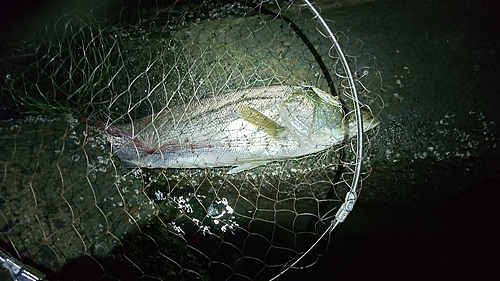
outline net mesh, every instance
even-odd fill
[[[297,267],[310,265],[326,250],[327,240],[307,255],[303,256],[331,226],[331,222],[351,187],[357,164],[356,137],[323,151],[302,157],[277,161],[236,174],[227,174],[231,167],[204,169],[126,169],[112,150],[106,131],[180,107],[239,90],[280,85],[311,85],[339,96],[344,103],[345,123],[355,119],[351,84],[328,35],[319,27],[314,15],[302,4],[287,2],[237,3],[177,3],[166,7],[144,5],[140,2],[122,8],[118,22],[102,21],[87,14],[67,14],[32,35],[11,59],[3,85],[11,94],[24,118],[1,121],[0,163],[3,169],[1,185],[0,224],[3,239],[20,255],[63,275],[78,279],[78,272],[83,270],[86,278],[152,279],[255,280],[271,279],[300,257]],[[352,70],[358,95],[365,108],[378,107],[381,80],[372,56],[360,56],[361,42],[337,32],[336,37]],[[368,176],[369,168],[364,166],[361,177]]]

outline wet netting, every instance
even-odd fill
[[[317,7],[305,1],[223,2],[182,1],[172,5],[151,5],[141,2],[124,5],[117,15],[101,21],[90,13],[67,14],[36,32],[9,58],[2,83],[3,91],[10,93],[21,117],[0,122],[0,136],[0,215],[1,239],[13,258],[39,265],[55,273],[54,278],[72,280],[262,280],[278,279],[296,269],[311,266],[327,251],[330,233],[351,211],[370,169],[364,162],[368,158],[369,139],[376,134],[381,79],[373,57],[359,54],[362,42],[335,29],[334,21],[322,18]]]

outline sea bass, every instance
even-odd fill
[[[353,116],[346,123],[340,100],[328,93],[312,86],[270,86],[246,89],[209,98],[183,105],[166,108],[161,112],[136,120],[129,124],[109,126],[106,131],[114,152],[127,167],[158,168],[207,168],[233,166],[228,173],[232,174],[251,169],[278,160],[303,156],[321,151],[340,143],[347,138],[356,135],[357,128]],[[363,132],[378,126],[378,120],[374,119],[367,110],[363,115]]]

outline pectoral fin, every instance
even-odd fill
[[[271,137],[276,137],[283,132],[286,128],[280,125],[274,121],[258,111],[248,106],[243,105],[238,108],[238,113],[241,118],[250,123],[254,126],[259,130],[261,130]]]
[[[254,162],[251,162],[243,164],[240,165],[233,168],[229,171],[228,170],[227,174],[235,174],[243,171],[248,170],[255,168],[259,166],[262,166],[267,164],[272,161],[258,161]]]

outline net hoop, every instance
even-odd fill
[[[351,70],[341,47],[334,34],[319,12],[309,0],[301,0],[310,11],[323,29],[324,35],[331,40],[332,46],[338,54],[341,64],[345,71],[346,77],[348,81],[351,92],[351,99],[354,110],[357,127],[356,138],[356,145],[355,152],[356,162],[351,183],[350,188],[345,197],[344,201],[335,215],[329,226],[320,236],[317,240],[311,247],[292,263],[285,267],[281,273],[270,280],[276,280],[284,273],[293,268],[307,255],[328,235],[330,235],[337,226],[344,221],[353,209],[358,197],[361,188],[360,185],[361,173],[363,158],[363,130],[358,129],[363,127],[363,121],[362,121],[360,101],[359,101],[355,83]]]

